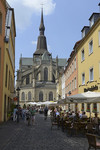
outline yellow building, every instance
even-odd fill
[[[14,86],[14,82],[16,81],[14,81],[15,65],[15,41],[16,31],[15,26],[14,11],[8,4],[7,6],[7,10],[6,21],[5,38],[5,46],[4,63],[4,72],[3,89],[3,104],[2,121],[6,121],[7,120],[9,116],[8,115],[10,110],[11,104],[13,100]]]
[[[89,19],[90,25],[88,26],[84,26],[84,28],[82,30],[82,39],[80,43],[77,47],[78,57],[78,84],[79,82],[78,93],[88,92],[86,91],[100,92],[100,14],[98,13],[93,13]],[[92,112],[96,112],[96,111],[100,113],[100,108],[99,104],[93,104],[91,107]],[[85,104],[80,104],[80,106],[79,110],[83,109],[83,110],[88,112],[90,108],[90,105],[91,104],[83,105]]]

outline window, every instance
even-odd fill
[[[72,80],[72,89],[74,90],[75,89],[74,86],[74,80]]]
[[[53,101],[53,93],[51,91],[49,94],[49,102],[50,100]]]
[[[76,57],[74,61],[75,65],[75,70],[76,68]]]
[[[70,83],[70,92],[71,90],[71,81]]]
[[[37,73],[36,78],[36,80],[39,80],[39,73]]]
[[[98,36],[99,40],[99,47],[100,45],[100,31],[98,32],[99,38]]]
[[[72,74],[74,70],[73,62],[72,65]]]
[[[8,87],[8,91],[10,88],[10,69],[9,71],[9,80]]]
[[[90,81],[93,81],[93,69],[92,67],[89,71],[90,79],[89,77]]]
[[[28,92],[28,100],[31,100],[31,92]]]
[[[26,84],[29,84],[30,83],[30,79],[28,74],[26,77]]]
[[[52,80],[55,84],[55,77],[56,76],[52,75]]]
[[[94,19],[93,17],[90,21],[90,27],[92,27],[94,23]]]
[[[7,87],[8,74],[8,65],[6,65],[6,69],[5,82],[5,87]]]
[[[93,112],[96,113],[97,111],[97,103],[93,103]]]
[[[75,90],[77,86],[76,85],[76,76],[75,79]]]
[[[82,85],[86,84],[85,83],[85,73],[83,73],[82,76]]]
[[[22,92],[21,99],[24,100],[25,100],[25,94],[26,93]]]
[[[70,76],[72,72],[71,73],[72,69],[71,71],[71,65],[70,68]]]
[[[2,32],[2,13],[0,11],[0,35]]]
[[[90,104],[87,104],[87,112],[90,112]]]
[[[44,71],[44,81],[48,81],[48,68],[45,68]]]
[[[81,111],[84,111],[84,103],[82,103],[82,106]]]
[[[93,41],[91,40],[89,44],[89,54],[93,53]]]
[[[81,52],[81,61],[84,61],[85,57],[84,59],[84,48]]]
[[[39,101],[43,101],[43,93],[42,90],[39,94]]]

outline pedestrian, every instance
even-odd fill
[[[47,105],[44,109],[44,120],[47,120],[48,109]]]
[[[26,118],[28,126],[30,125],[31,115],[31,113],[29,108],[28,106],[26,114]]]
[[[31,118],[32,126],[34,124],[35,120],[35,111],[36,113],[35,107],[32,107],[31,112]]]
[[[18,109],[16,108],[14,108],[13,113],[13,121],[17,121],[17,115]]]

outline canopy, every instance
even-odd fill
[[[35,102],[29,102],[26,104],[31,105],[37,105],[37,103]]]
[[[75,103],[100,103],[100,92],[94,92],[88,91],[88,92],[77,94],[72,96],[68,96],[66,99],[66,102],[70,100],[70,102]]]
[[[46,101],[42,103],[45,105],[56,105],[57,103],[58,102],[50,101]]]

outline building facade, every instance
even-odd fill
[[[4,51],[5,53],[4,48],[4,44],[5,30],[5,25],[6,11],[6,1],[5,0],[1,0],[0,3],[0,122],[1,122],[3,118],[2,119],[3,111],[3,106],[2,108],[3,102],[3,86],[4,72]]]
[[[78,60],[76,46],[81,42],[80,41],[76,42],[76,43],[73,49],[73,50],[70,55],[70,58],[68,59],[66,68],[64,72],[65,76],[65,94],[66,96],[70,96],[73,95],[78,94]]]
[[[56,99],[56,90],[57,80],[59,73],[64,71],[64,67],[66,63],[66,59],[58,59],[58,57],[54,58],[52,58],[52,54],[48,52],[46,38],[44,34],[45,29],[43,17],[43,9],[41,12],[41,21],[39,29],[40,33],[40,34],[38,37],[37,47],[35,52],[33,54],[33,58],[24,58],[21,56],[20,60],[20,64],[19,69],[17,73],[17,88],[19,85],[20,89],[20,92],[19,97],[20,101],[20,105],[27,104],[27,102],[34,101],[38,102],[41,101],[48,101],[46,100],[53,101],[51,100],[55,101]]]
[[[12,9],[7,3],[7,11],[6,20],[5,37],[5,50],[4,61],[5,59],[4,64],[4,72],[3,89],[3,118],[5,122],[7,120],[11,105],[13,101],[13,97],[15,85],[14,84],[15,80],[14,76],[15,72],[15,39],[16,35],[15,22],[14,13],[14,9]]]
[[[89,91],[98,92],[100,92],[100,14],[98,13],[93,13],[89,19],[89,26],[84,26],[82,30],[82,39],[80,43],[77,47],[78,55],[78,89],[78,93],[81,93]],[[89,104],[85,105],[84,104],[80,104],[80,110],[87,111],[87,113],[90,109],[90,105]],[[91,107],[92,112],[95,112],[95,109],[98,113],[100,106],[94,103]]]

